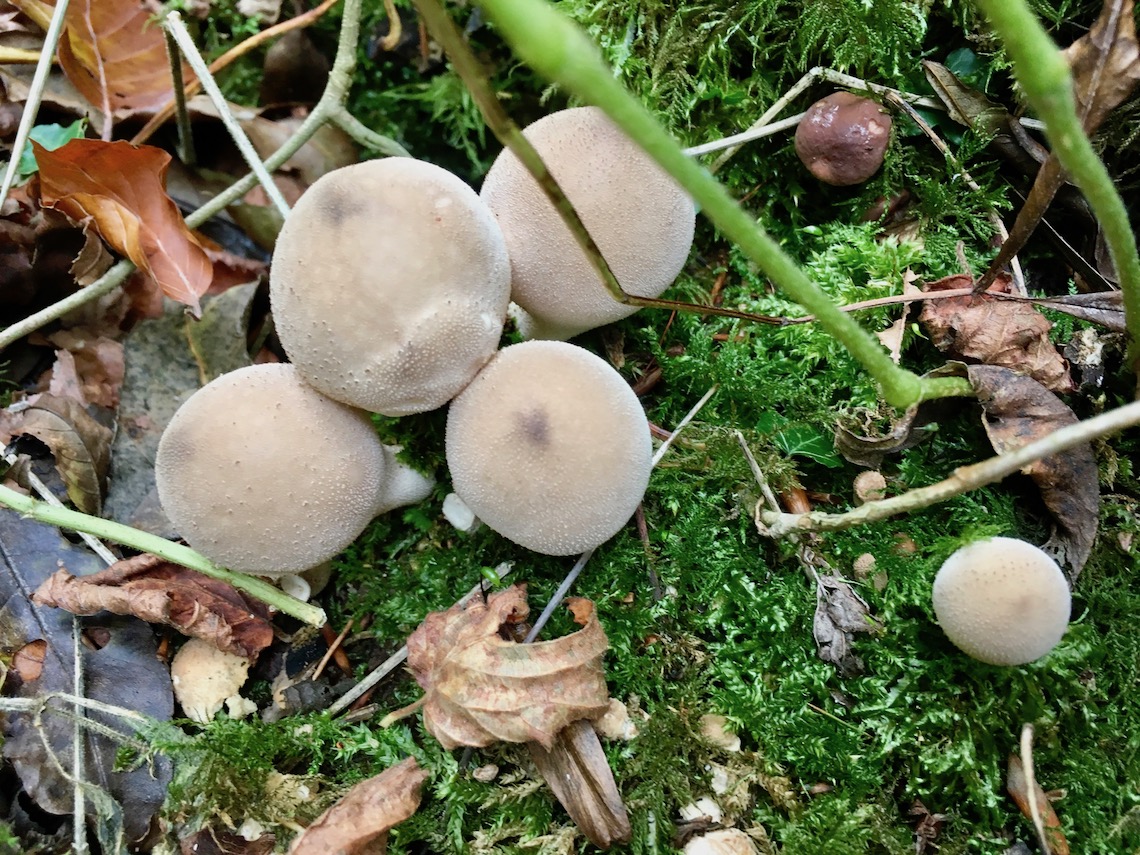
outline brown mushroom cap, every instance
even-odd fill
[[[523,133],[537,150],[578,213],[624,290],[637,296],[656,297],[667,289],[684,266],[693,240],[696,209],[681,188],[596,107],[581,107],[553,113],[528,126]],[[637,308],[615,302],[546,195],[513,153],[506,149],[496,159],[480,192],[502,227],[511,261],[511,298],[534,319],[534,337],[564,338],[631,315]]]
[[[1067,628],[1071,607],[1070,589],[1064,575],[1054,560],[1038,547],[1017,539],[997,537],[970,544],[954,552],[940,568],[933,584],[933,605],[938,622],[950,640],[961,650],[976,659],[994,665],[1021,665],[1043,657],[1057,645]]]
[[[882,165],[892,126],[892,118],[877,102],[845,92],[836,92],[814,103],[797,126],[795,137],[795,149],[802,162],[815,177],[828,184],[842,186],[857,184],[869,180]]]
[[[497,349],[509,299],[510,267],[503,238],[494,218],[471,188],[442,168],[408,158],[390,158],[348,166],[325,175],[309,188],[288,217],[277,241],[271,272],[271,299],[278,334],[287,353],[305,381],[331,398],[368,410],[393,416],[431,410],[443,405],[462,389]]]
[[[290,364],[253,365],[219,377],[195,393],[178,409],[159,442],[155,470],[159,498],[175,528],[193,548],[220,565],[246,572],[269,575],[300,572],[331,558],[354,540],[374,516],[386,482],[385,452],[366,414],[329,399],[303,384]]]
[[[563,342],[529,341],[502,349],[451,404],[446,431],[447,458],[456,493],[483,522],[505,537],[532,550],[551,555],[574,554],[598,546],[614,535],[629,520],[645,492],[651,468],[652,448],[646,416],[630,387],[612,367],[589,351]]]

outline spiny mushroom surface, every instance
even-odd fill
[[[581,107],[553,113],[525,128],[524,135],[532,143],[575,208],[626,293],[655,298],[668,288],[685,264],[693,239],[696,209],[681,188],[596,107]],[[496,159],[480,192],[502,227],[511,261],[511,298],[529,316],[520,326],[527,337],[563,339],[633,314],[637,308],[618,303],[608,291],[557,212],[517,157],[506,148]]]
[[[988,664],[1011,666],[1031,662],[1047,654],[1058,644],[1068,626],[1072,602],[1068,582],[1055,561],[1038,547],[1018,539],[995,537],[970,544],[954,552],[937,572],[933,587],[933,605],[938,622],[952,643],[972,657]]]
[[[540,553],[565,556],[596,547],[613,536],[632,516],[646,489],[651,468],[652,450],[648,422],[634,393],[617,372],[595,354],[565,342],[531,341],[504,348],[451,404],[446,429],[446,454],[456,493],[485,524],[512,541]]]
[[[818,180],[836,186],[847,186],[868,181],[882,165],[892,126],[892,118],[877,102],[845,92],[836,92],[816,102],[809,108],[797,127],[795,138],[795,149],[802,162]]]
[[[155,471],[160,502],[176,529],[191,546],[218,564],[240,571],[269,575],[301,572],[331,558],[354,540],[376,513],[391,506],[388,483],[403,477],[376,435],[367,414],[327,398],[303,383],[291,365],[255,365],[221,376],[193,394],[175,414],[159,442]],[[424,497],[422,488],[417,496],[405,491],[404,500]]]
[[[509,299],[510,264],[498,224],[474,191],[455,176],[433,165],[408,158],[390,158],[353,165],[330,172],[313,184],[290,213],[277,240],[271,271],[271,304],[280,341],[305,381],[331,398],[391,417],[428,411],[442,406],[463,388],[497,349]]]

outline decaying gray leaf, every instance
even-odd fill
[[[535,742],[528,743],[531,756],[543,777],[576,825],[595,846],[606,850],[615,843],[628,843],[632,833],[627,813],[607,759],[591,722],[580,720],[570,724],[557,734],[549,751]]]
[[[102,563],[90,553],[65,541],[57,530],[3,508],[0,519],[0,655],[7,655],[33,641],[42,642],[42,667],[18,687],[5,686],[17,697],[36,698],[55,692],[73,693],[72,615],[30,602],[30,593],[62,565],[81,575],[102,567]],[[156,656],[154,635],[149,625],[135,618],[85,619],[85,631],[98,637],[101,647],[83,650],[86,697],[137,712],[157,720],[169,720],[174,709],[169,674]],[[38,722],[29,714],[10,714],[4,723],[3,756],[11,762],[30,798],[49,813],[65,815],[72,811],[72,785],[60,769],[71,769],[73,726],[61,701],[52,703]],[[86,779],[110,796],[91,790],[88,809],[107,836],[106,824],[119,822],[128,841],[141,840],[164,799],[171,769],[166,760],[125,771],[115,771],[119,745],[103,735],[87,731]],[[124,723],[113,716],[89,711],[89,718],[121,733]]]
[[[1124,318],[1123,291],[1101,291],[1046,298],[1027,298],[1013,297],[1003,298],[1031,303],[1064,313],[1085,321],[1097,324],[1113,332],[1122,333],[1126,331]]]
[[[35,403],[22,413],[21,432],[32,435],[48,446],[56,460],[56,466],[66,485],[69,498],[78,509],[86,513],[98,515],[102,507],[102,496],[110,461],[111,431],[93,419],[77,400],[42,393],[36,398]]]
[[[824,661],[834,664],[841,675],[850,676],[860,673],[863,667],[862,661],[851,649],[852,635],[858,632],[870,633],[881,628],[880,624],[870,613],[869,606],[842,577],[834,573],[818,573],[817,578],[817,604],[813,620],[813,631],[819,657]]]
[[[1043,548],[1061,563],[1069,565],[1071,581],[1075,581],[1090,554],[1098,528],[1100,500],[1097,463],[1090,445],[1086,443],[1033,463],[1022,471],[1036,484],[1055,524],[1054,534]],[[968,375],[984,411],[983,423],[994,449],[999,455],[1018,449],[1063,427],[1077,423],[1077,417],[1057,396],[1033,379],[996,366],[970,366]]]

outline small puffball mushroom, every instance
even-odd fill
[[[376,435],[367,414],[327,398],[302,382],[291,364],[253,365],[221,376],[196,392],[178,409],[159,442],[155,471],[159,499],[175,528],[192,547],[217,563],[235,570],[265,575],[297,574],[331,558],[352,542],[376,514],[393,506],[389,485],[399,483],[402,500],[422,500],[431,483],[395,461]],[[419,492],[409,490],[404,482],[419,479]]]
[[[543,158],[627,294],[656,298],[670,286],[686,262],[694,236],[695,208],[681,188],[596,107],[582,107],[555,112],[527,127],[523,133]],[[637,308],[619,303],[612,297],[556,210],[512,151],[503,150],[487,175],[480,194],[502,226],[511,262],[511,299],[527,314],[519,322],[520,331],[529,338],[563,339],[633,314]]]
[[[446,455],[456,492],[478,518],[501,535],[538,553],[569,556],[595,547],[612,537],[630,518],[644,494],[650,474],[652,451],[648,422],[636,396],[619,374],[598,356],[565,342],[530,341],[508,347],[499,352],[451,404],[446,429]]]
[[[735,828],[723,828],[710,831],[703,835],[693,838],[687,842],[682,851],[684,855],[758,855],[759,850],[754,841],[742,830]]]
[[[996,537],[970,544],[954,552],[938,571],[933,586],[933,605],[938,622],[950,640],[971,657],[990,664],[1010,666],[1028,663],[1045,656],[1058,644],[1066,629],[1070,617],[1071,603],[1070,590],[1064,575],[1054,560],[1038,547],[1018,539]]]
[[[392,417],[439,408],[461,390],[497,349],[509,300],[510,264],[501,232],[493,216],[471,188],[442,168],[408,158],[388,158],[333,170],[313,184],[290,213],[277,240],[271,271],[270,293],[277,332],[288,355],[305,381],[331,398]]]
[[[190,638],[178,651],[171,662],[171,676],[174,695],[188,718],[198,722],[209,722],[228,700],[236,697],[247,679],[250,661],[242,657],[222,651],[209,642],[198,638]]]
[[[831,185],[845,186],[866,182],[882,165],[892,126],[892,118],[877,102],[845,92],[836,92],[814,103],[807,111],[797,127],[795,138],[795,149],[801,161],[817,179]]]

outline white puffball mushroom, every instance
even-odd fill
[[[670,286],[686,262],[694,236],[695,205],[672,179],[596,107],[580,107],[552,113],[527,127],[522,133],[534,146],[572,204],[626,293],[656,298]],[[519,322],[520,330],[526,337],[563,339],[633,314],[638,308],[618,303],[609,292],[559,214],[516,156],[505,148],[488,172],[480,194],[501,225],[511,260],[511,299],[527,313]]]
[[[1014,666],[1031,662],[1046,655],[1059,643],[1067,627],[1071,610],[1070,588],[1064,574],[1052,558],[1036,546],[1014,538],[996,537],[967,545],[953,553],[938,571],[933,586],[933,605],[938,622],[952,643],[973,658],[994,665]]]
[[[330,397],[359,408],[395,417],[439,408],[461,390],[497,349],[509,300],[510,264],[499,225],[476,193],[460,179],[437,166],[408,158],[390,158],[352,165],[325,174],[308,189],[290,213],[277,240],[271,269],[270,294],[276,328],[282,345],[306,382]]]
[[[503,536],[534,551],[551,555],[570,555],[594,548],[609,539],[630,519],[645,492],[651,469],[652,448],[647,419],[633,391],[617,372],[597,356],[568,342],[528,341],[502,349],[451,404],[446,429],[446,454],[456,493],[479,519]]]
[[[393,506],[390,484],[398,484],[402,499],[423,497],[424,490],[408,491],[405,482],[417,479],[430,487],[430,481],[398,464],[377,437],[367,414],[325,397],[302,382],[291,364],[254,365],[223,375],[196,392],[176,412],[160,440],[154,468],[160,502],[179,534],[195,549],[221,566],[266,576],[299,573],[333,557],[353,541],[376,514]]]
[[[759,850],[754,841],[742,830],[735,828],[724,828],[710,831],[703,835],[693,838],[687,842],[682,851],[684,855],[758,855]]]
[[[188,718],[201,723],[210,721],[228,699],[235,698],[247,679],[250,661],[242,657],[222,651],[209,642],[198,638],[190,638],[178,651],[171,662],[171,676],[174,695]]]

